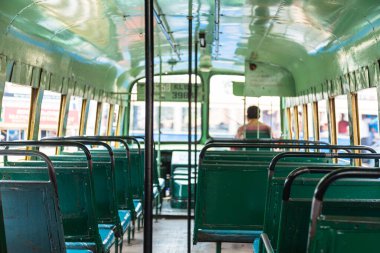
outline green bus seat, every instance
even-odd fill
[[[94,184],[88,167],[76,167],[77,162],[71,164],[73,166],[59,166],[60,162],[54,162],[57,180],[60,211],[61,211],[66,247],[69,249],[87,249],[96,252],[107,252],[111,249],[107,247],[110,243],[102,244],[103,240],[100,236],[100,232],[98,228],[95,205]],[[20,164],[29,164],[35,168],[26,168],[18,169],[14,166],[0,168],[0,177],[12,180],[45,180],[47,176],[44,168],[38,168],[40,162],[28,161],[15,163],[15,165]],[[108,239],[113,243],[112,237]]]
[[[263,131],[251,130],[247,130],[246,129],[245,134],[246,139],[250,140],[257,139],[270,139],[271,137],[271,135],[269,131]]]
[[[131,212],[124,212],[118,209],[116,181],[115,177],[117,170],[115,164],[112,164],[108,151],[101,151],[94,152],[91,149],[90,152],[96,153],[92,155],[93,163],[93,173],[95,200],[96,215],[100,233],[109,239],[113,237],[108,234],[106,230],[114,231],[115,248],[119,246],[122,248],[122,239],[124,234],[128,231],[128,243],[130,240],[130,232],[132,225]],[[63,155],[51,156],[52,161],[82,161],[86,158],[77,154],[73,155],[67,153]],[[121,216],[123,220],[120,219]]]
[[[270,155],[267,159],[255,161],[254,159],[250,160],[241,160],[242,155],[236,156],[224,164],[222,159],[216,163],[212,160],[207,160],[207,153],[206,151],[205,159],[200,166],[198,179],[197,192],[197,203],[195,211],[194,240],[194,244],[199,241],[234,242],[252,242],[257,239],[262,231],[264,223],[265,206],[268,187],[268,169],[270,161],[275,154]],[[279,174],[285,176],[291,171],[298,167],[303,166],[305,162],[314,161],[327,162],[323,159],[294,158],[287,161],[280,161],[276,167],[279,168]],[[221,234],[229,236],[222,236],[218,239],[212,231],[216,231],[217,235]],[[251,150],[246,153],[255,154]],[[245,234],[241,231],[247,231]],[[235,231],[236,234],[232,236]]]
[[[52,253],[59,252],[65,253],[65,248],[62,225],[60,217],[56,194],[51,182],[45,181],[9,181],[0,180],[1,201],[3,214],[7,252],[50,252]]]
[[[311,253],[322,252],[342,253],[365,252],[373,253],[379,251],[378,244],[380,233],[380,219],[379,215],[380,211],[380,170],[371,168],[356,168],[349,170],[342,169],[329,174],[321,180],[314,193],[311,209],[308,247],[307,251]],[[331,198],[331,192],[335,193],[334,187],[345,183],[346,187],[344,192],[349,196],[344,199]]]

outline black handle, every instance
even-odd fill
[[[115,163],[114,158],[114,153],[111,147],[106,143],[102,141],[93,140],[85,139],[81,139],[77,138],[79,139],[75,139],[75,141],[85,145],[97,145],[105,147],[109,154],[110,161],[111,165],[111,171],[114,171],[114,167]],[[61,141],[65,142],[69,142],[72,140],[60,139]],[[46,139],[43,141],[50,142],[50,140]]]
[[[292,185],[296,178],[303,174],[309,173],[310,174],[324,174],[329,173],[336,169],[343,168],[345,167],[324,167],[320,166],[318,167],[301,167],[294,170],[288,175],[284,183],[283,193],[282,198],[283,201],[288,201],[290,197]]]
[[[55,192],[56,197],[58,198],[58,194],[57,181],[55,171],[53,164],[49,158],[48,156],[41,152],[33,150],[11,150],[7,149],[5,150],[0,150],[0,155],[3,156],[32,156],[39,157],[46,163],[50,180],[52,182]]]
[[[127,143],[123,139],[113,136],[69,136],[67,137],[49,137],[41,139],[43,140],[66,140],[81,141],[85,140],[94,141],[108,141],[119,142],[125,147],[127,156],[128,158],[130,153],[129,151],[129,147]]]
[[[308,248],[312,239],[315,235],[317,223],[317,220],[320,215],[322,211],[323,205],[323,198],[325,193],[330,185],[337,180],[345,178],[357,178],[376,179],[380,178],[380,170],[372,168],[372,169],[367,168],[356,167],[346,168],[334,171],[323,177],[318,184],[316,188],[312,202],[311,211],[311,222],[309,230]]]
[[[48,140],[50,141],[18,141],[4,142],[0,142],[0,146],[4,146],[8,147],[12,146],[23,147],[41,147],[45,146],[52,147],[76,147],[82,150],[85,154],[90,172],[92,175],[92,158],[91,154],[89,150],[86,146],[79,142],[71,141],[52,141]]]
[[[298,144],[292,145],[288,144],[272,143],[267,143],[263,144],[257,143],[210,143],[203,147],[199,155],[199,163],[201,164],[207,151],[209,148],[222,147],[245,148],[249,147],[254,148],[297,148],[318,149],[341,150],[345,150],[349,152],[351,150],[364,150],[368,151],[372,153],[376,153],[376,151],[370,147],[364,146],[337,145],[325,145],[321,146],[321,145]],[[377,164],[378,167],[378,160],[376,160]],[[309,153],[308,151],[303,153]]]
[[[380,154],[374,153],[370,154],[366,153],[361,154],[351,153],[325,153],[317,152],[313,153],[307,152],[285,152],[277,155],[273,158],[268,168],[270,175],[272,175],[276,165],[279,160],[285,157],[305,157],[326,158],[348,158],[355,159],[353,158],[362,159],[375,159],[376,164],[375,166],[379,167],[378,159],[380,159]],[[354,148],[355,147],[361,147],[359,146],[353,146],[353,150]],[[325,147],[324,147],[324,149],[330,149]]]
[[[329,186],[334,182],[340,179],[349,178],[368,178],[366,179],[376,178],[374,179],[380,178],[380,170],[372,168],[373,169],[367,168],[356,167],[350,168],[345,168],[335,171],[334,171],[327,175],[323,178],[321,180],[318,184],[314,193],[314,198],[319,201],[323,201],[324,194],[325,194]]]
[[[132,136],[115,136],[115,137],[125,140],[130,140],[136,142],[138,148],[138,152],[140,156],[141,154],[141,148],[140,143],[137,138],[138,137]],[[144,139],[143,137],[140,138]]]

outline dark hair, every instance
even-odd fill
[[[247,118],[250,119],[258,119],[260,116],[260,111],[259,107],[255,106],[251,106],[247,108]]]

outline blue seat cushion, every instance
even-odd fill
[[[93,253],[93,251],[84,249],[67,249],[66,252],[69,253]]]
[[[260,252],[259,251],[260,244],[260,240],[261,239],[257,238],[254,240],[253,247],[253,251],[256,253]]]
[[[138,217],[142,212],[142,205],[140,200],[139,199],[135,199],[133,200],[134,206],[134,208],[137,215]]]
[[[81,252],[86,252],[86,250],[91,250],[88,252],[92,252],[95,251],[96,247],[96,244],[93,242],[65,242],[65,243],[67,250],[83,250],[83,251],[79,251]],[[71,252],[69,253],[75,253],[73,252],[69,251]],[[80,252],[78,251],[78,253]]]
[[[209,229],[198,229],[198,241],[201,242],[209,242],[218,241],[229,242],[252,243],[255,239],[259,238],[262,232],[261,230],[229,230]]]
[[[131,223],[131,214],[129,210],[118,210],[118,212],[121,223],[123,229],[123,233],[125,232],[130,225]]]
[[[106,252],[111,248],[115,241],[115,236],[113,230],[112,232],[113,223],[112,225],[108,224],[100,224],[98,225],[99,231],[99,233],[102,241],[103,247],[104,248]]]

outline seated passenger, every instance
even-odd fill
[[[239,127],[235,136],[235,138],[240,139],[244,139],[244,138],[248,139],[269,138],[271,138],[271,128],[267,125],[264,123],[259,121],[260,113],[260,109],[256,106],[250,106],[247,110],[247,117],[248,123],[244,125]]]

